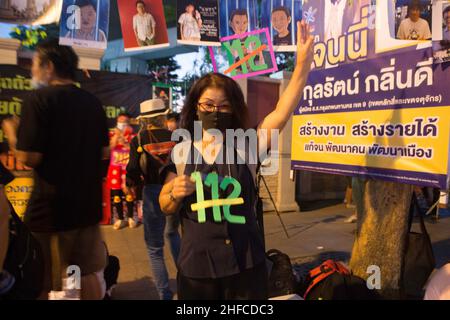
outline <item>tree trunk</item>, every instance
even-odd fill
[[[367,268],[372,265],[379,266],[381,273],[381,288],[378,292],[384,299],[398,299],[402,297],[402,273],[404,266],[405,249],[408,230],[409,211],[413,187],[410,185],[374,180],[353,179],[354,196],[357,207],[358,220],[356,237],[353,248],[350,264],[353,274],[364,279],[368,278]]]

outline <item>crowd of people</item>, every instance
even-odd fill
[[[31,70],[33,82],[36,88],[25,102],[20,120],[16,118],[4,120],[3,127],[10,147],[21,162],[34,169],[34,187],[25,216],[25,223],[42,249],[44,264],[43,290],[39,298],[47,299],[51,291],[58,290],[55,279],[66,277],[64,270],[70,265],[78,265],[81,271],[81,299],[102,299],[105,291],[101,274],[107,269],[108,259],[99,224],[102,218],[102,183],[105,176],[110,181],[112,206],[117,217],[114,228],[121,229],[127,224],[133,228],[137,223],[134,216],[136,200],[142,198],[144,236],[159,298],[163,300],[173,299],[164,257],[165,238],[169,242],[171,254],[177,266],[177,297],[184,300],[203,299],[268,299],[266,256],[263,237],[257,219],[256,165],[217,160],[220,154],[235,154],[237,159],[239,152],[224,141],[219,141],[207,130],[249,129],[249,116],[244,96],[238,84],[230,78],[217,73],[205,75],[193,85],[186,99],[179,126],[195,138],[188,146],[190,161],[184,161],[181,166],[170,157],[178,141],[172,141],[172,131],[179,125],[176,116],[168,118],[169,110],[161,99],[147,100],[140,104],[139,130],[134,134],[128,114],[120,114],[116,127],[110,134],[101,102],[93,95],[75,85],[75,74],[79,59],[70,47],[61,46],[55,41],[48,41],[37,46]],[[296,65],[288,86],[272,111],[258,124],[257,131],[259,140],[263,131],[282,130],[300,100],[313,60],[313,40],[308,24],[298,22],[298,31]],[[207,207],[204,221],[194,208],[203,189],[201,198],[212,199],[215,193],[226,199],[238,185],[241,191],[240,195],[245,201],[233,207],[233,215],[217,220],[215,208]],[[2,267],[6,255],[9,209],[3,190],[0,188],[0,237],[5,237],[0,242],[0,294],[6,294],[14,284],[14,276]],[[9,182],[13,177],[1,166],[0,187]],[[201,121],[203,130],[200,137],[195,137],[194,121]],[[259,152],[270,147],[270,138],[259,144]],[[201,178],[210,177],[206,182],[194,179],[194,173]],[[245,150],[244,159],[248,158],[252,150]],[[126,221],[123,212],[124,207],[128,208]],[[227,187],[225,181],[236,181]],[[182,235],[178,232],[182,224]]]

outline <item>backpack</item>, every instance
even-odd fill
[[[43,288],[44,272],[44,260],[42,250],[39,242],[33,236],[25,224],[21,220],[9,203],[12,219],[10,220],[9,235],[9,245],[4,265],[4,269],[15,277],[15,283],[13,288],[3,297],[8,300],[35,300],[41,293]]]
[[[306,289],[302,295],[305,300],[371,300],[376,299],[376,295],[373,290],[369,290],[366,283],[363,279],[353,275],[351,273],[347,268],[340,263],[332,260],[327,260],[319,266],[311,270],[308,275],[304,286]]]
[[[283,296],[295,293],[297,285],[295,276],[294,275],[291,262],[289,256],[275,249],[272,249],[267,252],[267,257],[272,263],[272,268],[269,275],[268,288],[268,294],[269,298],[274,297]]]

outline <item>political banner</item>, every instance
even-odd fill
[[[177,1],[177,35],[178,43],[187,45],[208,46],[220,46],[219,1],[215,0],[198,0],[194,1],[188,0]]]
[[[106,49],[108,36],[110,3],[109,0],[64,0],[61,14],[60,33],[60,38],[59,43],[63,45],[102,49]]]
[[[161,48],[169,46],[168,34],[163,4],[162,0],[155,1],[145,0],[138,1],[118,0],[118,6],[125,51],[137,51]]]
[[[336,52],[328,40],[327,45],[320,41],[315,43],[314,69],[311,73],[300,103],[294,114],[292,137],[292,169],[314,171],[352,176],[365,177],[408,184],[446,189],[449,166],[450,106],[450,93],[447,87],[450,80],[449,63],[434,64],[431,41],[405,40],[395,39],[395,18],[387,13],[395,2],[378,1],[376,8],[364,5],[361,9],[361,19],[349,27],[348,32],[338,38],[342,45]]]
[[[446,0],[447,1],[438,1],[433,3],[432,16],[433,14],[432,25],[433,54],[436,63],[441,63],[450,61],[450,1]]]
[[[220,37],[222,38],[253,31],[260,29],[260,24],[259,20],[263,18],[259,13],[261,12],[261,4],[256,0],[224,0],[220,2]]]
[[[403,54],[395,55],[342,66],[330,70],[313,72],[305,89],[304,96],[294,118],[292,157],[294,169],[303,169],[314,168],[318,171],[354,175],[370,176],[375,178],[417,185],[425,185],[446,188],[448,164],[448,150],[450,130],[450,97],[446,88],[449,78],[448,71],[442,68],[436,68],[433,73],[433,62],[429,50],[421,50],[405,59]]]
[[[294,53],[296,50],[296,37],[297,33],[296,26],[296,21],[302,20],[302,1],[300,0],[289,1],[279,0],[268,0],[263,2],[261,10],[260,28],[269,28],[272,41],[274,47],[274,51],[285,52],[289,51]]]

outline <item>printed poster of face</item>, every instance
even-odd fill
[[[198,0],[196,1],[182,0],[177,2],[177,35],[178,43],[190,45],[209,46],[220,46],[220,42],[219,38],[220,34],[219,29],[219,1],[215,0]]]
[[[55,23],[60,19],[61,9],[63,0],[36,0],[32,1],[20,0],[0,0],[0,21],[5,22],[23,24],[41,25]]]
[[[220,34],[221,38],[237,35],[260,29],[258,19],[263,16],[258,17],[257,13],[258,11],[258,0],[241,0],[237,1],[229,0],[224,0],[220,2]]]
[[[347,33],[348,29],[353,25],[357,23],[361,20],[361,8],[371,4],[371,0],[304,0],[302,10],[303,20],[310,25],[316,42],[326,42],[331,39],[335,39]]]
[[[172,109],[172,86],[167,85],[163,84],[154,84],[153,87],[152,98],[155,99],[160,99],[164,101],[166,108]]]
[[[442,63],[450,61],[450,1],[445,1],[437,2],[433,3],[432,14],[433,15],[432,19],[433,37],[432,35],[433,45],[433,55],[435,63]]]
[[[262,12],[261,19],[261,27],[268,27],[271,35],[274,48],[275,51],[287,51],[296,52],[296,21],[300,21],[302,18],[302,1],[300,0],[291,1],[275,0],[271,0],[269,1],[265,1],[263,7],[261,8]]]
[[[395,16],[396,38],[400,40],[428,40],[432,38],[431,27],[430,29],[432,14],[431,9],[432,7],[431,0],[396,0],[395,7],[396,12]]]
[[[60,27],[60,38],[59,43],[63,45],[75,46],[93,48],[106,49],[107,43],[109,24],[109,18],[110,4],[109,0],[64,0],[62,9]]]
[[[141,0],[137,1],[125,0],[118,0],[118,5],[125,51],[136,51],[160,48],[169,46],[168,35],[162,0]]]

